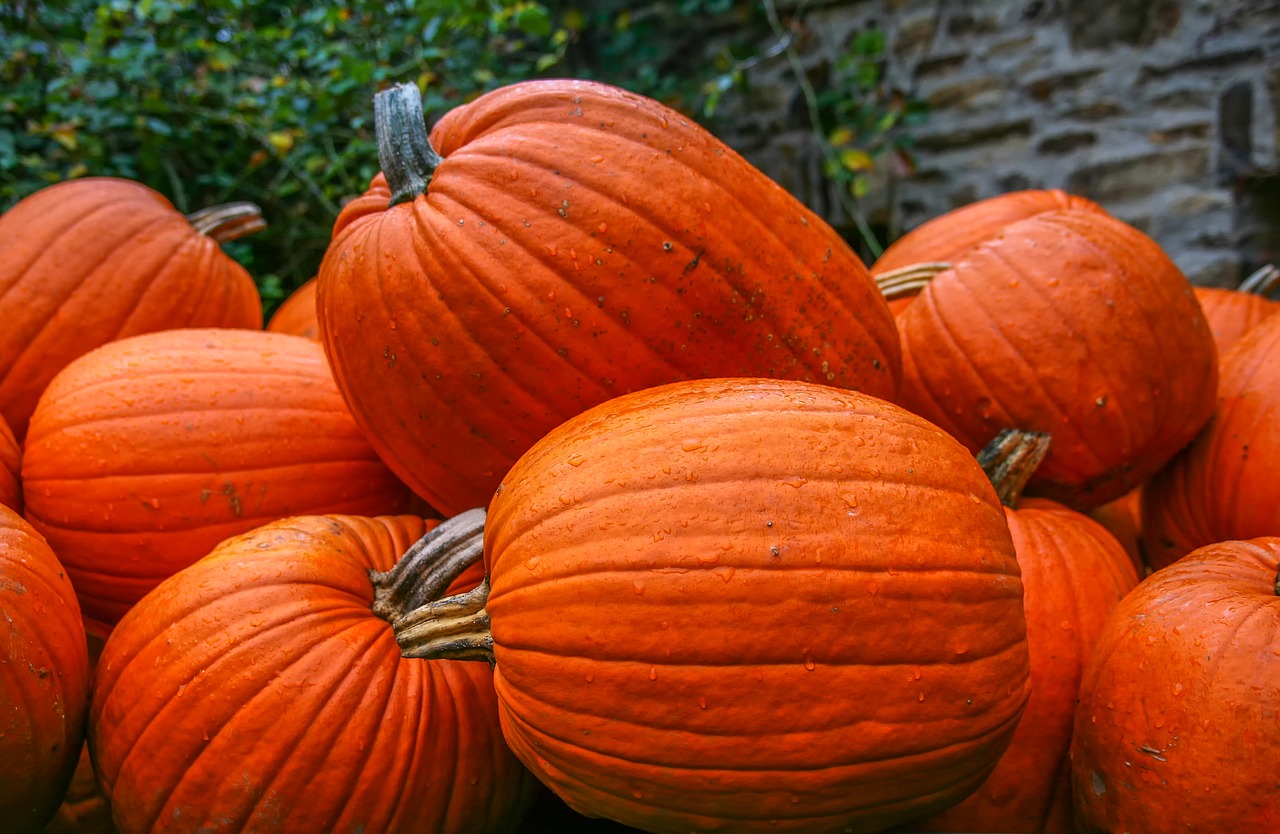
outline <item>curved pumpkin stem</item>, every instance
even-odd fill
[[[1269,264],[1260,268],[1245,279],[1238,287],[1238,291],[1252,293],[1266,297],[1271,295],[1280,285],[1280,269],[1273,265]]]
[[[1013,429],[1002,430],[977,456],[977,460],[992,483],[1002,504],[1015,509],[1027,482],[1048,453],[1051,436],[1045,433]]]
[[[893,299],[917,294],[938,274],[952,267],[949,262],[925,262],[911,265],[877,275],[875,279],[878,287],[886,299]]]
[[[220,244],[238,239],[266,228],[268,223],[263,219],[260,207],[250,202],[233,202],[209,207],[187,214],[186,218],[197,232],[209,236]]]
[[[404,657],[436,659],[486,660],[492,667],[494,660],[488,614],[485,609],[489,588],[487,579],[474,589],[463,594],[442,598],[449,585],[468,568],[483,558],[484,508],[474,508],[449,519],[430,531],[411,547],[391,570],[384,572],[371,571],[370,576],[375,589],[373,611],[391,624]]]
[[[420,92],[415,83],[402,83],[377,93],[374,100],[376,139],[380,164],[392,194],[390,206],[411,200],[425,193],[436,168],[440,165],[443,159],[430,144],[424,118]]]

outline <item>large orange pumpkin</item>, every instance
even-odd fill
[[[74,591],[54,552],[37,532],[9,507],[0,506],[0,653],[0,819],[7,834],[37,834],[52,816],[61,802],[81,752],[89,687],[87,640]]]
[[[1039,214],[1066,209],[1105,213],[1103,208],[1091,200],[1056,189],[1029,189],[1005,193],[968,203],[922,223],[893,242],[872,264],[871,273],[877,277],[926,263],[945,263],[957,260],[979,245],[1000,235],[1007,226]]]
[[[188,329],[147,334],[107,344],[74,361],[51,382],[34,414],[23,458],[26,515],[59,554],[75,583],[87,621],[100,633],[161,580],[204,555],[222,539],[283,516],[325,512],[376,513],[404,511],[411,493],[376,456],[350,415],[334,383],[319,344],[299,337],[250,330]]]
[[[406,652],[493,659],[504,735],[517,755],[573,808],[652,832],[879,830],[953,805],[982,782],[1009,741],[1029,694],[1023,590],[1004,514],[990,484],[971,454],[932,424],[889,403],[859,393],[794,381],[723,379],[677,383],[612,399],[561,425],[526,453],[504,479],[490,507],[483,546],[489,578],[474,594],[430,604],[396,624]]]
[[[94,686],[89,722],[90,749],[98,778],[122,834],[233,832],[362,832],[366,834],[509,834],[535,783],[502,742],[491,672],[482,664],[404,659],[387,619],[410,604],[415,586],[392,587],[383,574],[433,524],[414,517],[307,516],[277,521],[224,542],[205,558],[170,578],[125,616],[105,644]],[[439,590],[466,591],[483,576],[476,570],[447,577]]]
[[[899,402],[950,432],[975,453],[1004,428],[1044,431],[1053,437],[1053,447],[1027,487],[1027,495],[1051,498],[1085,511],[1118,497],[1148,478],[1196,435],[1212,413],[1217,383],[1217,360],[1212,334],[1186,277],[1150,237],[1103,212],[1070,208],[1038,214],[1012,224],[958,258],[936,275],[896,320],[902,339],[904,370]]]
[[[4,418],[0,415],[0,504],[21,513],[21,448]]]
[[[1246,333],[1224,358],[1215,416],[1203,432],[1143,488],[1142,518],[1144,551],[1153,568],[1165,567],[1195,548],[1225,540],[1280,535],[1280,388],[1280,316],[1265,319]]]
[[[443,513],[485,504],[513,461],[551,428],[587,408],[622,393],[680,379],[715,376],[766,376],[811,380],[892,398],[901,364],[896,332],[886,304],[856,254],[824,221],[701,127],[660,102],[588,81],[540,80],[504,87],[444,114],[427,139],[416,88],[406,84],[378,97],[379,131],[384,172],[340,214],[319,274],[318,311],[323,341],[344,395],[378,451],[411,487]]]
[[[1146,578],[1111,614],[1085,672],[1080,688],[1071,755],[1078,832],[1164,834],[1187,832],[1274,832],[1280,829],[1280,785],[1276,765],[1280,760],[1280,601],[1280,537],[1210,544]]]
[[[1258,323],[1280,309],[1280,302],[1269,297],[1280,284],[1280,269],[1270,265],[1262,268],[1250,276],[1236,289],[1217,287],[1196,286],[1195,291],[1214,336],[1220,359],[1224,357],[1243,335]]]
[[[1069,752],[1077,694],[1084,667],[1112,609],[1138,582],[1139,577],[1122,545],[1095,520],[1051,500],[1020,497],[1020,488],[1048,449],[1048,436],[1013,431],[1000,433],[979,457],[1003,501],[1023,580],[1031,670],[1031,698],[1011,743],[988,779],[962,803],[908,830],[946,832],[1027,832],[1031,834],[1070,834],[1073,830]]]
[[[45,188],[20,201],[0,217],[0,355],[0,411],[19,440],[25,436],[28,420],[44,387],[63,366],[89,350],[114,339],[164,329],[184,327],[223,327],[262,328],[262,309],[256,285],[244,268],[220,250],[220,244],[263,227],[260,211],[247,202],[219,206],[184,217],[164,196],[135,181],[103,177],[71,180]]]

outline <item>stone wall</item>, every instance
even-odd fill
[[[887,239],[962,203],[1014,189],[1056,187],[1087,196],[1154,237],[1197,284],[1233,285],[1259,264],[1280,260],[1280,0],[831,0],[779,7],[781,17],[800,20],[795,47],[812,75],[820,78],[859,30],[876,26],[888,35],[888,81],[930,103],[928,123],[914,129],[918,171],[906,178],[880,171],[860,207]],[[784,58],[754,66],[728,139],[756,164],[855,240],[858,234],[821,171],[821,153],[810,131],[795,77]]]

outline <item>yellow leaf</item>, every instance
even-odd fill
[[[832,132],[828,138],[831,145],[837,147],[848,144],[853,140],[853,131],[847,128],[838,128]]]
[[[286,131],[277,131],[268,134],[267,141],[278,154],[282,155],[288,152],[294,146],[294,138],[292,134]]]
[[[852,171],[865,171],[874,168],[874,162],[871,156],[863,150],[851,148],[841,152],[839,156],[841,164],[845,169]]]
[[[66,178],[71,179],[85,176],[89,171],[88,167],[83,163],[77,163],[70,168],[66,173]]]
[[[50,136],[60,145],[67,150],[72,151],[76,150],[78,143],[77,135],[75,126],[70,124],[63,124],[55,127]]]

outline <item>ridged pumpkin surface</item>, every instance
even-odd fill
[[[481,663],[404,659],[389,623],[371,612],[374,592],[368,571],[389,569],[431,523],[407,516],[370,518],[334,516],[286,518],[224,542],[210,555],[163,583],[119,623],[102,652],[89,721],[90,747],[97,773],[122,834],[211,834],[215,832],[362,832],[366,834],[509,834],[532,781],[501,740],[491,672]],[[470,589],[482,576],[472,570],[451,585],[454,592]]]
[[[689,381],[618,397],[564,423],[522,457],[494,496],[485,530],[491,627],[504,735],[516,754],[574,809],[654,832],[880,830],[955,803],[984,779],[1009,740],[1028,696],[1028,663],[1021,583],[1001,505],[975,459],[937,427],[891,404],[854,392],[797,382],[755,379]]]
[[[1273,832],[1280,829],[1280,785],[1275,766],[1280,760],[1280,605],[1280,537],[1210,544],[1146,578],[1111,614],[1082,680],[1071,754],[1077,829],[1082,834],[1121,832],[1164,834],[1191,832]]]
[[[82,749],[89,684],[88,654],[85,633],[73,588],[54,553],[36,531],[13,510],[0,505],[0,816],[5,834],[37,834],[60,805]]]
[[[1148,558],[1154,568],[1164,567],[1195,548],[1222,541],[1280,534],[1280,395],[1280,317],[1270,317],[1251,329],[1224,358],[1215,415],[1204,431],[1143,488],[1143,543]]]
[[[21,513],[21,449],[6,421],[0,415],[0,504]]]
[[[590,406],[629,391],[691,377],[766,376],[818,381],[890,398],[895,394],[901,358],[889,309],[856,254],[824,221],[701,127],[653,100],[589,81],[544,80],[510,85],[448,112],[431,130],[432,144],[443,158],[424,196],[389,208],[390,193],[382,175],[340,214],[319,276],[318,309],[323,340],[341,389],[381,455],[414,490],[447,515],[486,503],[509,466],[544,433]]]
[[[975,453],[1004,427],[1050,433],[1054,444],[1028,486],[1026,494],[1052,498],[1084,511],[1119,497],[1154,473],[1195,436],[1212,412],[1217,383],[1217,358],[1211,333],[1188,280],[1154,241],[1129,225],[1100,212],[1067,209],[1044,213],[1006,227],[1001,235],[974,248],[931,281],[897,320],[902,339],[904,370],[899,402],[950,432]]]
[[[1055,189],[1037,190],[1032,189],[1005,193],[958,207],[921,224],[893,242],[872,265],[871,272],[875,276],[921,263],[955,261],[983,242],[999,236],[1005,227],[1043,212],[1071,209],[1104,213],[1102,207],[1086,198]]]
[[[110,624],[159,581],[208,553],[222,539],[282,517],[307,513],[347,512],[360,515],[403,511],[412,496],[377,457],[348,411],[334,383],[319,344],[299,337],[249,330],[191,329],[154,333],[110,343],[74,361],[50,384],[34,416],[22,461],[27,517],[50,541],[71,574],[87,619],[99,628]]]
[[[197,230],[164,196],[135,181],[107,177],[72,180],[49,186],[25,198],[0,217],[0,351],[0,411],[18,438],[25,437],[28,420],[44,387],[63,366],[89,350],[111,340],[159,330],[184,327],[262,328],[261,302],[255,283],[243,267],[222,251],[218,242]]]
[[[1220,359],[1225,357],[1243,335],[1264,319],[1280,310],[1280,302],[1259,294],[1218,287],[1196,287],[1195,292],[1214,336]]]
[[[276,310],[266,327],[268,331],[300,336],[319,341],[319,330],[316,309],[316,293],[317,279],[312,278],[294,290]]]
[[[1073,830],[1069,751],[1078,689],[1085,665],[1113,607],[1138,584],[1138,574],[1120,543],[1099,523],[1054,501],[1026,498],[1006,512],[1022,575],[1031,667],[1031,698],[1011,743],[992,774],[975,793],[955,807],[910,830],[945,832],[1025,832],[1032,834],[1070,834]]]

